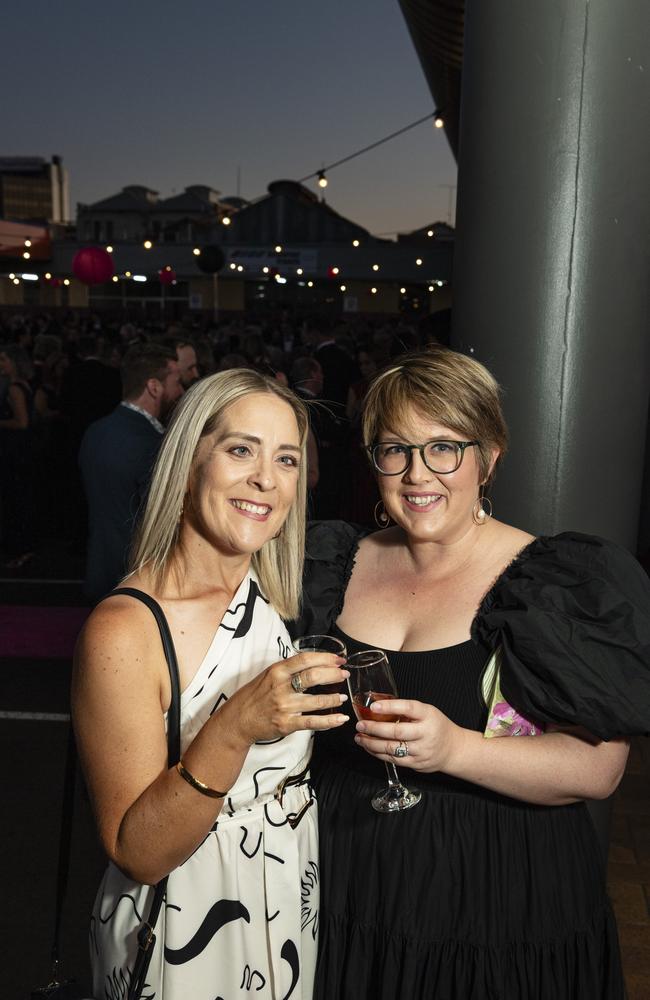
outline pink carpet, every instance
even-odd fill
[[[7,657],[40,659],[42,658],[71,658],[78,633],[89,613],[89,609],[80,607],[42,607],[34,606],[0,605],[0,657]]]

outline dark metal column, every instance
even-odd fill
[[[505,408],[511,432],[511,454],[501,470],[493,494],[495,516],[535,533],[553,533],[569,528],[600,534],[634,549],[636,543],[650,382],[648,303],[650,195],[650,37],[647,0],[559,0],[528,4],[517,0],[467,0],[460,132],[458,224],[454,277],[453,346],[473,353],[493,371],[505,390]]]
[[[529,3],[518,0],[469,0],[466,10],[459,172],[458,229],[454,277],[454,346],[474,350],[504,384],[513,450],[493,491],[497,516],[540,534],[572,528],[598,533],[635,548],[650,376],[648,308],[650,193],[650,37],[647,0]]]

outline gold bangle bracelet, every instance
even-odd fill
[[[189,771],[188,771],[180,760],[176,765],[176,769],[182,778],[195,789],[202,794],[208,797],[218,799],[225,798],[228,793],[227,791],[224,792],[213,789],[198,779]]]

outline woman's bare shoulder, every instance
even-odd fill
[[[87,657],[108,649],[116,652],[123,649],[129,651],[131,655],[139,651],[150,649],[158,631],[155,620],[149,609],[141,601],[125,595],[118,595],[104,600],[94,608],[86,621],[77,641],[76,657]]]
[[[499,521],[493,521],[491,525],[493,529],[495,541],[498,547],[501,551],[506,562],[510,561],[514,558],[525,548],[534,541],[536,536],[526,531]]]

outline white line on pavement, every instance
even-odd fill
[[[0,711],[0,720],[36,721],[63,722],[68,722],[70,718],[69,714],[59,713],[20,712],[18,711]]]

